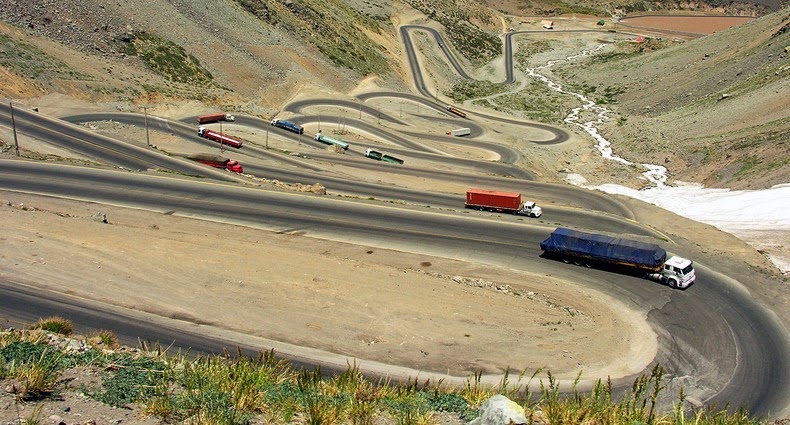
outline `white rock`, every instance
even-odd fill
[[[528,423],[525,413],[524,408],[515,402],[502,395],[495,395],[484,402],[480,408],[480,416],[469,423],[469,425],[499,425],[524,424]]]

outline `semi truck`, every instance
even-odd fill
[[[654,280],[673,288],[685,289],[695,281],[696,277],[692,261],[678,256],[667,257],[667,252],[657,244],[647,243],[634,240],[572,230],[565,228],[557,228],[549,237],[540,243],[540,247],[546,256],[552,256],[560,259],[567,263],[572,263],[589,267],[619,267],[634,271],[643,278]]]
[[[469,189],[466,193],[466,198],[465,207],[474,209],[508,213],[527,216],[537,218],[542,215],[542,208],[536,205],[536,203],[531,201],[523,201],[520,193],[514,192],[508,192],[477,189]]]
[[[198,116],[197,121],[199,124],[216,123],[214,122],[225,121],[234,122],[235,118],[233,115],[225,113],[217,113],[213,114],[207,114]]]
[[[218,168],[219,168],[238,173],[243,173],[243,167],[239,162],[222,156],[204,153],[200,153],[196,154],[193,154],[186,156],[188,159]]]
[[[458,137],[469,135],[471,134],[471,132],[470,128],[458,128],[460,129],[455,129],[447,132],[446,134]]]
[[[364,156],[372,159],[391,163],[402,164],[404,163],[404,160],[394,157],[393,156],[376,151],[371,148],[369,148],[364,152]]]
[[[383,155],[381,152],[376,151],[371,148],[369,148],[364,152],[364,156],[375,160],[381,160]]]
[[[446,107],[447,111],[448,111],[460,117],[465,118],[466,118],[466,113],[455,107],[451,105],[449,105]]]
[[[271,125],[288,130],[298,134],[304,134],[304,129],[300,126],[295,124],[288,121],[282,120],[275,118],[270,123]]]
[[[200,136],[216,142],[236,148],[242,147],[242,141],[226,135],[218,133],[203,126],[198,127],[198,135]]]
[[[323,135],[320,131],[314,135],[314,140],[324,143],[328,145],[338,146],[345,150],[349,149],[349,144],[340,140]]]

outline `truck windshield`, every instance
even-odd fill
[[[682,268],[682,272],[685,276],[693,271],[693,267],[690,263],[688,266],[683,269]]]

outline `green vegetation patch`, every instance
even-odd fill
[[[252,423],[288,424],[296,420],[307,425],[375,425],[384,417],[399,425],[422,425],[432,423],[435,412],[453,413],[466,422],[478,417],[480,404],[494,395],[501,394],[523,407],[531,423],[538,410],[547,424],[596,424],[629,425],[639,424],[754,425],[770,423],[751,418],[746,410],[728,411],[707,407],[687,412],[684,391],[680,390],[671,410],[659,411],[657,403],[666,389],[664,369],[658,364],[649,372],[638,377],[630,388],[616,390],[610,381],[596,380],[588,391],[578,390],[581,372],[566,390],[560,391],[560,382],[548,371],[533,395],[530,384],[542,370],[535,371],[531,378],[523,372],[514,383],[507,373],[498,384],[488,386],[481,383],[482,371],[468,378],[464,388],[444,389],[441,381],[420,383],[416,380],[400,384],[365,379],[356,365],[349,365],[345,372],[327,378],[319,369],[296,369],[270,351],[251,358],[238,354],[189,359],[181,355],[168,357],[161,350],[130,352],[105,352],[93,349],[75,356],[68,355],[56,346],[47,345],[51,335],[37,332],[23,334],[17,331],[0,332],[0,372],[14,372],[11,376],[27,384],[27,390],[58,392],[57,370],[69,365],[88,365],[102,369],[100,388],[82,388],[83,393],[110,405],[119,407],[138,402],[146,414],[162,419],[163,423],[219,424],[240,425]],[[16,391],[15,396],[27,401],[36,397],[24,398]]]
[[[46,81],[54,79],[79,80],[91,80],[90,76],[69,69],[67,65],[61,61],[48,55],[33,45],[16,40],[4,34],[0,34],[0,65],[18,75],[23,77]]]
[[[101,375],[102,381],[100,388],[83,388],[84,393],[94,399],[115,407],[122,407],[127,404],[137,402],[144,396],[149,396],[153,394],[155,385],[162,380],[162,375],[166,365],[158,359],[146,356],[138,356],[127,353],[116,353],[102,359],[97,363],[105,368]]]
[[[236,0],[239,5],[263,21],[283,28],[286,32],[299,36],[315,46],[337,66],[351,69],[363,75],[373,74],[384,75],[389,72],[389,65],[379,46],[364,33],[363,28],[375,32],[381,31],[378,21],[367,16],[339,0],[274,0],[270,1],[254,0]]]
[[[469,80],[464,80],[452,86],[448,94],[455,102],[462,102],[471,99],[475,99],[505,92],[508,88],[505,84],[497,83],[493,83],[489,81]]]
[[[149,33],[134,34],[126,44],[125,53],[129,55],[139,57],[153,71],[171,81],[190,84],[201,84],[210,83],[213,79],[211,73],[202,67],[198,59],[188,53],[181,47],[170,41]]]

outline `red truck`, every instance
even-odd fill
[[[529,216],[536,218],[542,216],[542,209],[533,202],[529,201],[522,201],[521,193],[474,189],[469,189],[466,193],[466,200],[465,207],[482,210],[511,213],[513,214]]]
[[[201,153],[186,156],[188,159],[202,163],[213,167],[225,169],[237,173],[243,173],[243,166],[237,161],[217,155]]]
[[[227,145],[233,147],[238,148],[242,147],[242,141],[223,134],[218,133],[206,128],[202,126],[198,130],[198,135],[205,138],[212,140],[219,143]]]
[[[198,116],[197,121],[200,124],[204,124],[217,122],[222,121],[227,121],[231,122],[235,121],[235,117],[233,115],[224,113],[217,113],[213,114],[207,114]]]

